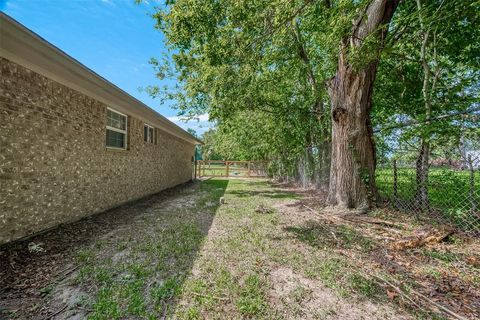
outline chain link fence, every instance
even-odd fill
[[[455,159],[449,159],[438,157],[429,161],[427,166],[420,165],[418,161],[395,159],[385,162],[376,169],[376,180],[379,193],[386,205],[394,209],[418,215],[429,216],[452,223],[466,232],[480,235],[480,150],[473,150],[468,152],[459,152]]]

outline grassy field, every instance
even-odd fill
[[[477,203],[477,213],[480,208],[480,172],[477,170],[475,174],[475,182],[474,195],[473,200],[470,193],[470,175],[468,171],[459,171],[443,168],[432,168],[429,172],[428,192],[431,208],[440,211],[446,215],[455,219],[460,223],[463,219],[467,219],[471,212],[473,202]],[[415,173],[415,169],[411,168],[400,168],[398,171],[398,198],[407,207],[413,208],[414,199],[416,188]],[[376,180],[379,191],[382,197],[388,199],[393,199],[393,168],[382,168],[377,170],[376,175]]]
[[[226,177],[227,169],[226,165],[218,163],[211,163],[213,164],[202,165],[202,169],[200,171],[200,176]],[[234,165],[229,165],[229,177],[248,177],[248,168],[247,164],[243,165],[238,164]],[[252,167],[251,174],[253,176],[259,174]]]
[[[201,176],[216,176],[225,177],[226,175],[226,166],[221,164],[209,164],[211,165],[206,165],[202,166],[201,172]],[[247,174],[246,173],[242,173],[242,176]]]

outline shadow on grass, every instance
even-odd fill
[[[224,194],[229,181],[212,179],[207,181],[191,183],[173,188],[95,215],[87,217],[76,222],[62,225],[48,231],[20,241],[9,243],[0,247],[0,301],[0,317],[42,319],[59,310],[65,309],[58,316],[68,313],[94,319],[113,319],[129,317],[160,317],[173,307],[174,299],[191,269],[214,218],[219,205],[218,199]],[[77,302],[71,305],[55,298],[54,294],[59,283],[64,277],[63,286],[78,287],[81,291],[95,293],[84,305]],[[112,262],[127,252],[132,256],[121,263]],[[41,250],[34,252],[28,249],[31,243],[39,244]],[[191,208],[186,205],[199,193],[199,198]],[[164,203],[174,203],[170,211],[164,209]],[[76,271],[66,275],[71,269]]]
[[[276,191],[264,191],[258,190],[254,191],[248,190],[235,190],[228,193],[234,195],[240,198],[246,198],[256,196],[265,197],[275,199],[296,199],[299,197],[293,193],[288,192]]]
[[[370,252],[376,248],[376,244],[371,240],[349,226],[341,224],[327,224],[316,221],[307,221],[304,225],[285,227],[284,230],[292,234],[297,239],[313,247],[321,250],[335,248],[343,250],[358,250],[366,254]],[[375,281],[365,276],[353,268],[345,259],[333,255],[331,257],[321,261],[310,270],[311,275],[319,277],[326,286],[331,288],[335,288],[343,294],[347,294],[352,291],[364,297],[376,302],[385,302],[383,290]]]
[[[374,243],[368,238],[364,236],[352,228],[346,225],[341,225],[327,224],[311,220],[300,226],[295,226],[285,227],[284,230],[292,234],[297,239],[313,247],[320,248],[330,247],[328,248],[336,247],[349,249],[355,247],[360,249],[366,253],[374,248]]]

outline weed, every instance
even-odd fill
[[[366,297],[371,298],[379,297],[383,290],[375,281],[357,273],[353,273],[349,278],[349,283],[352,289],[356,292]]]
[[[127,247],[127,243],[122,241],[122,242],[117,243],[116,246],[116,247],[118,251],[122,251],[126,249]]]
[[[84,283],[91,278],[95,271],[93,266],[87,265],[86,266],[82,266],[79,270],[78,274],[75,280],[75,283]]]
[[[81,264],[85,264],[90,262],[92,261],[94,257],[94,253],[92,250],[88,249],[80,249],[82,250],[78,250],[76,254],[76,258],[77,262]]]
[[[143,296],[143,285],[144,285],[143,281],[137,281],[139,280],[128,283],[125,287],[124,285],[123,289],[122,294],[128,303],[127,312],[133,315],[140,316],[145,313],[145,304]]]
[[[309,221],[305,226],[295,227],[287,227],[286,230],[295,234],[300,241],[305,242],[314,247],[327,249],[328,247],[340,245],[344,248],[358,248],[364,252],[367,252],[373,248],[373,242],[349,226],[343,225],[336,227],[328,226],[324,225],[320,222],[314,221]]]
[[[160,304],[169,300],[177,296],[181,293],[181,285],[183,281],[183,278],[177,276],[173,276],[164,281],[161,285],[158,285],[151,289],[150,294],[153,300],[156,304]]]
[[[97,268],[94,270],[95,276],[95,278],[96,282],[102,285],[110,285],[113,281],[111,271],[103,268]]]
[[[136,264],[132,264],[128,265],[127,270],[131,272],[137,279],[143,279],[148,277],[152,272],[144,265],[139,263],[134,263]]]
[[[106,245],[106,241],[99,240],[95,241],[95,245],[94,243],[96,249],[100,249],[104,247]]]
[[[190,307],[186,310],[184,318],[187,320],[194,320],[201,319],[200,313],[197,308],[193,307]]]
[[[52,285],[49,285],[44,287],[39,290],[42,295],[47,295],[51,293],[53,289]]]
[[[293,299],[296,303],[300,303],[304,300],[311,294],[311,290],[308,289],[300,285],[301,286],[298,286],[293,290],[291,294]]]
[[[240,291],[239,298],[236,304],[238,309],[243,315],[250,316],[254,316],[259,314],[265,311],[267,305],[262,288],[263,286],[258,275],[256,274],[248,275],[245,282]]]
[[[337,229],[344,247],[347,248],[359,247],[362,251],[367,252],[373,248],[373,242],[369,239],[364,236],[354,229],[346,225],[342,225]]]
[[[115,319],[119,319],[121,316],[120,307],[118,303],[115,298],[114,290],[111,288],[101,288],[98,293],[96,301],[93,306],[94,312],[89,318],[92,320]]]
[[[436,279],[440,279],[442,277],[442,273],[435,268],[433,267],[427,267],[424,269],[424,273]]]
[[[422,251],[424,255],[432,258],[446,262],[453,262],[459,260],[459,255],[455,253],[449,252],[443,252],[434,250],[430,250],[426,249]]]

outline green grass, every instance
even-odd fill
[[[479,219],[475,219],[474,215],[470,211],[472,207],[472,199],[469,192],[470,188],[470,173],[467,171],[458,171],[446,168],[433,168],[429,170],[428,192],[431,208],[440,211],[447,217],[451,218],[461,226],[467,222],[480,224]],[[400,168],[397,175],[398,179],[398,198],[404,203],[410,203],[411,208],[413,206],[416,188],[416,176],[415,169],[411,168]],[[377,185],[380,195],[384,198],[389,199],[393,199],[393,169],[389,168],[383,168],[376,171],[376,179]],[[477,170],[475,174],[475,195],[473,200],[480,206],[480,172]]]
[[[286,227],[286,231],[293,233],[298,239],[309,244],[310,245],[319,248],[331,248],[336,246],[348,249],[355,247],[360,249],[365,252],[370,251],[374,246],[372,241],[359,233],[359,232],[352,228],[344,225],[336,227],[332,226],[325,226],[324,224],[312,221],[308,224],[303,226]]]
[[[265,180],[253,181],[231,180],[225,194],[226,205],[220,207],[216,220],[216,227],[220,235],[215,237],[196,262],[198,268],[194,276],[189,277],[183,286],[182,301],[177,309],[176,316],[181,319],[227,318],[282,319],[286,316],[269,302],[268,293],[274,284],[270,274],[276,266],[292,270],[300,277],[321,283],[317,290],[325,290],[325,286],[342,297],[353,299],[371,299],[378,301],[383,292],[377,284],[364,276],[341,256],[331,250],[336,247],[353,250],[364,253],[374,248],[374,242],[348,226],[329,227],[334,229],[337,238],[332,236],[331,232],[312,222],[302,225],[281,224],[278,209],[267,210],[268,213],[259,213],[256,209],[260,206],[264,208],[272,208],[281,201],[291,201],[299,198],[294,194],[274,189]],[[294,283],[292,291],[288,293],[289,301],[283,301],[282,306],[291,317],[300,318],[317,313],[334,312],[334,310],[317,310],[305,311],[301,304],[311,300],[313,293],[311,289]],[[305,252],[297,250],[297,240],[308,245]]]
[[[354,273],[349,276],[349,283],[352,289],[353,290],[358,293],[365,297],[370,298],[376,298],[381,297],[383,293],[383,289],[374,281],[358,273]]]
[[[191,208],[187,209],[180,205],[172,207],[166,211],[161,205],[157,214],[141,216],[135,224],[111,239],[96,241],[91,247],[79,249],[75,255],[80,267],[75,282],[89,292],[95,287],[92,301],[85,301],[83,307],[92,311],[87,318],[96,320],[132,318],[153,319],[161,318],[165,314],[170,314],[175,310],[167,308],[182,292],[182,286],[192,267],[193,262],[204,241],[205,233],[202,229],[202,225],[212,220],[219,203],[218,198],[223,195],[228,183],[226,180],[211,180],[201,183],[197,189],[183,191],[185,200],[195,196],[195,202]],[[117,253],[123,253],[122,257],[117,259]]]
[[[222,164],[218,164],[212,163],[213,164],[201,165],[200,176],[226,177],[227,169],[226,165]],[[248,177],[248,169],[247,164],[243,165],[243,166],[239,164],[235,165],[229,165],[229,177]],[[251,173],[254,174],[254,170],[252,169]]]
[[[424,255],[434,259],[449,263],[449,262],[453,262],[459,260],[461,257],[456,253],[449,252],[443,251],[444,252],[431,249],[424,249],[422,252]]]
[[[299,199],[297,195],[277,189],[264,180],[234,180],[211,179],[202,182],[197,189],[179,195],[181,203],[191,199],[195,200],[189,209],[182,206],[167,209],[160,205],[161,214],[145,215],[116,237],[104,239],[101,246],[94,245],[77,251],[77,261],[81,266],[76,282],[94,295],[81,304],[90,311],[88,318],[96,320],[133,318],[148,319],[174,318],[179,319],[275,319],[315,317],[320,318],[328,314],[335,314],[335,305],[322,310],[314,307],[315,291],[321,290],[352,303],[360,299],[379,301],[384,294],[381,288],[367,277],[344,256],[338,254],[335,250],[348,250],[360,256],[375,248],[374,242],[353,228],[345,225],[328,225],[325,229],[319,222],[300,216],[289,220],[278,207],[279,203],[289,204]],[[278,304],[272,304],[272,291],[280,295]],[[218,199],[225,196],[225,204],[219,205]],[[292,281],[287,286],[278,288],[286,281]],[[315,283],[314,289],[305,283]],[[290,290],[282,297],[283,290]],[[310,305],[314,306],[309,310],[304,309]]]
[[[239,312],[245,316],[250,316],[250,317],[261,314],[268,308],[265,296],[264,289],[264,285],[257,274],[252,274],[247,276],[243,285],[240,290],[238,299],[236,303]]]

